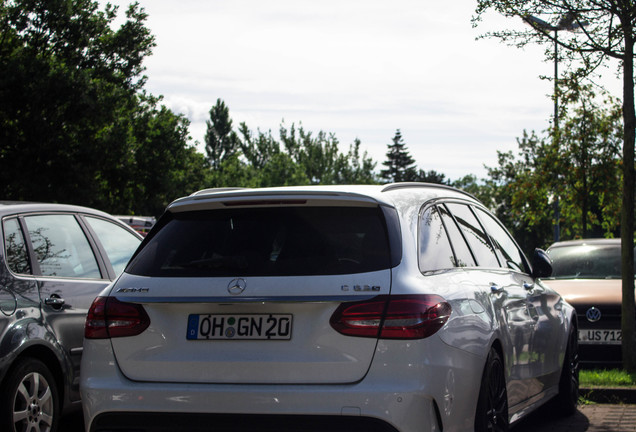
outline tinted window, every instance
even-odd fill
[[[475,261],[471,252],[455,221],[445,207],[440,206],[439,209],[445,227],[446,227],[456,259],[456,265],[459,267],[472,267],[476,265]]]
[[[116,274],[120,274],[124,269],[128,261],[138,246],[140,242],[139,238],[121,227],[111,222],[102,219],[91,217],[86,217],[86,220],[95,232],[104,248],[114,270]]]
[[[472,251],[479,266],[484,267],[500,267],[499,263],[489,240],[475,216],[467,205],[452,203],[447,204],[450,211],[454,216]]]
[[[42,215],[25,217],[25,221],[28,228],[29,235],[39,264],[42,275],[47,276],[89,278],[102,278],[91,247],[85,235],[73,215]]]
[[[358,273],[389,268],[391,261],[384,219],[380,208],[344,207],[278,207],[220,210],[177,213],[158,231],[133,260],[127,271],[133,274],[152,276],[193,276],[310,275]]]
[[[4,232],[6,259],[9,269],[15,273],[26,274],[30,274],[31,272],[23,234],[18,221],[16,218],[4,221]]]
[[[517,271],[526,273],[528,272],[522,252],[520,251],[513,240],[503,227],[489,214],[480,209],[476,209],[481,221],[484,225],[490,236],[502,264],[509,268]]]
[[[436,207],[431,207],[422,214],[420,221],[419,261],[420,269],[422,272],[456,267],[456,261],[439,213]]]
[[[621,279],[621,247],[619,242],[615,244],[602,244],[598,245],[588,244],[567,246],[552,248],[548,250],[549,255],[553,262],[552,263],[553,270],[552,277],[559,278],[598,278],[602,279],[611,278]]]

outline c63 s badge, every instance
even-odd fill
[[[359,285],[355,285],[351,286],[347,285],[342,285],[341,288],[342,291],[368,292],[378,292],[381,290],[381,286]]]

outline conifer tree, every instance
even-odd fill
[[[388,144],[388,151],[386,154],[387,160],[382,163],[387,169],[381,170],[380,177],[388,182],[398,182],[413,181],[417,180],[417,172],[415,166],[415,161],[410,155],[399,129],[397,129],[395,135],[392,140],[392,144]]]

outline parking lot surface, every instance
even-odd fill
[[[576,414],[568,417],[560,417],[556,414],[546,409],[539,410],[513,427],[511,432],[629,432],[636,432],[636,404],[591,404],[580,406]]]

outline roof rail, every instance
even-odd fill
[[[420,187],[444,189],[464,194],[474,199],[477,199],[472,194],[463,190],[447,185],[435,183],[415,182],[400,182],[394,183],[386,184],[382,191],[383,192],[387,192],[393,190],[407,188],[416,188]]]
[[[242,190],[248,189],[250,188],[238,187],[221,187],[217,188],[209,188],[200,190],[193,193],[189,196],[195,196],[212,193],[229,191]]]

